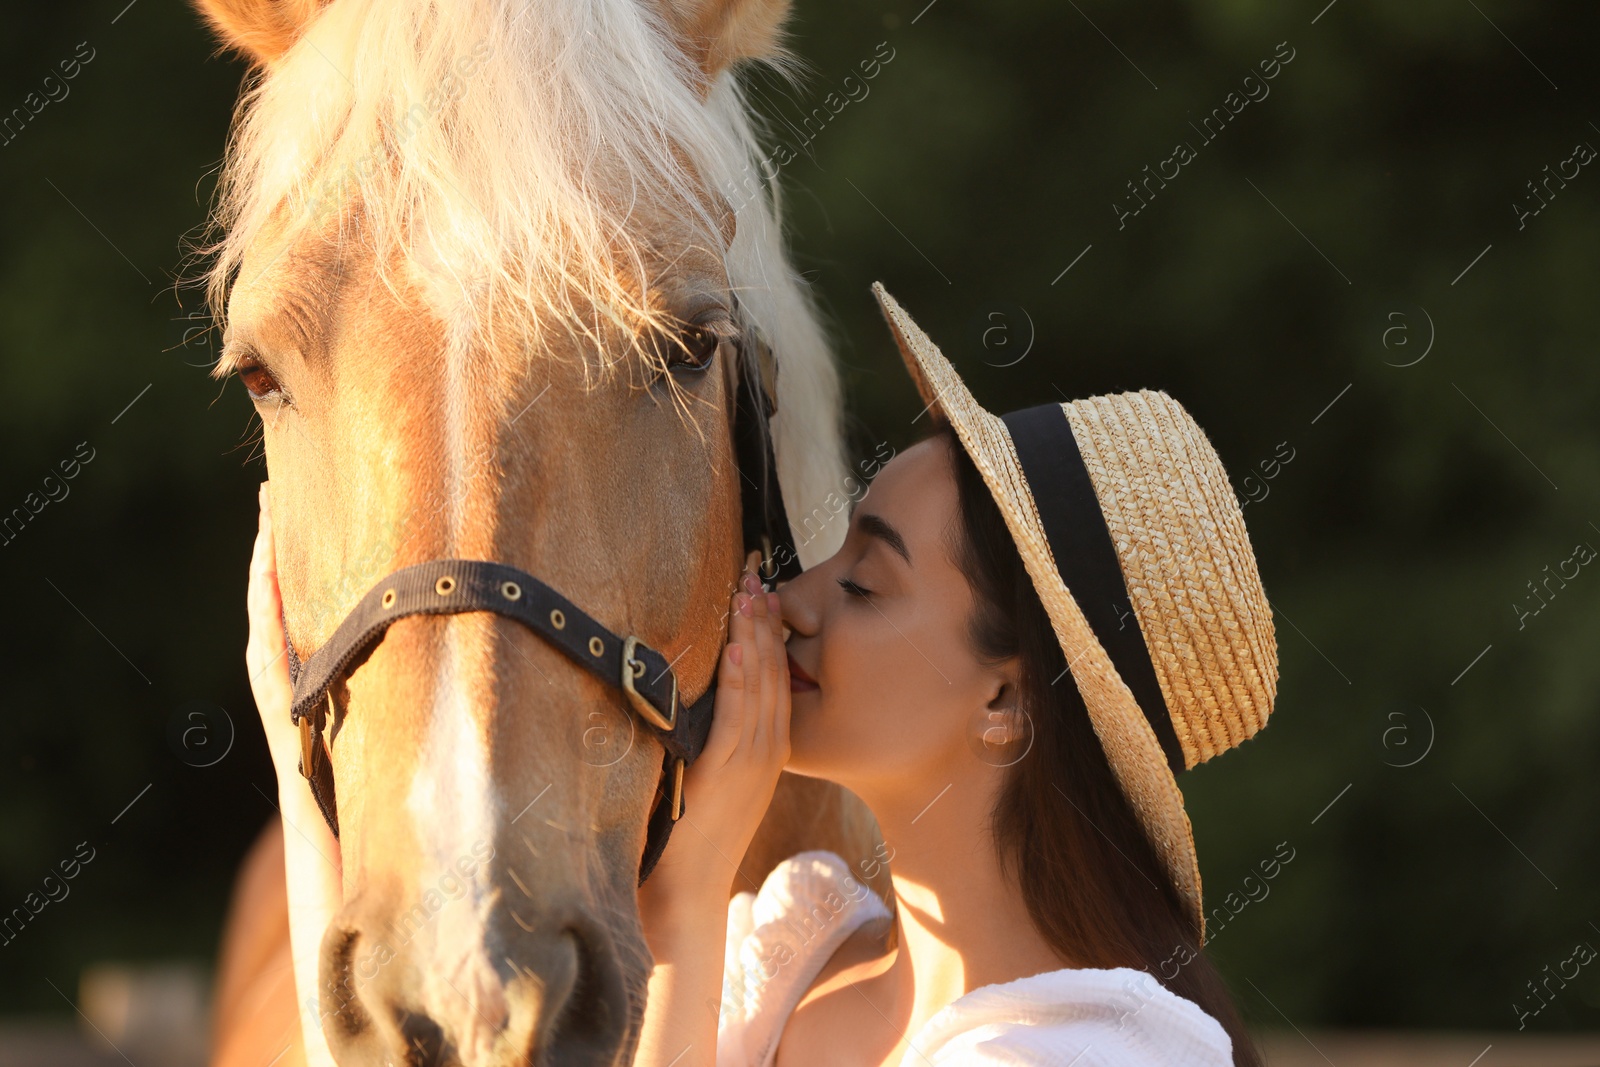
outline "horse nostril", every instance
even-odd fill
[[[574,964],[572,984],[558,1014],[547,1032],[550,1051],[555,1062],[566,1064],[608,1064],[623,1040],[628,1023],[626,1016],[628,997],[620,966],[609,936],[599,926],[584,922],[567,928],[562,934],[572,945]]]
[[[407,1012],[400,1021],[400,1032],[406,1045],[403,1062],[409,1067],[436,1067],[443,1062],[445,1046],[443,1030],[436,1022],[426,1016]]]
[[[328,928],[323,941],[320,980],[319,1013],[324,1027],[354,1038],[369,1029],[372,1020],[364,1009],[354,983],[354,958],[361,937],[356,930],[336,924]]]
[[[594,1015],[594,979],[588,950],[584,939],[578,931],[569,928],[563,935],[572,945],[575,960],[573,984],[552,1029],[556,1034],[565,1033],[574,1036],[586,1036],[584,1032],[592,1022]]]

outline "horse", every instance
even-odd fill
[[[668,659],[688,699],[709,687],[722,644],[727,597],[741,568],[741,493],[729,434],[736,387],[757,335],[768,338],[778,368],[771,430],[789,514],[823,514],[797,549],[807,565],[836,550],[846,525],[816,507],[846,483],[837,372],[811,298],[786,259],[773,174],[749,197],[759,140],[734,68],[760,60],[785,69],[782,0],[193,0],[225,45],[250,61],[219,184],[206,288],[225,335],[215,374],[242,378],[263,426],[287,636],[298,650],[318,649],[372,581],[412,563],[449,557],[500,561],[538,576],[616,632],[636,634]],[[217,1063],[287,1063],[304,1053],[283,1030],[317,1025],[338,1063],[625,1064],[636,1044],[650,959],[639,924],[635,890],[663,753],[620,698],[527,629],[485,611],[404,617],[334,687],[327,748],[337,785],[343,902],[321,941],[317,1002],[290,1008],[281,843],[269,829],[243,868],[225,936],[214,1030]],[[876,828],[860,802],[836,787],[787,777],[732,886],[754,889],[778,859],[806,847],[827,847],[860,864],[868,884],[887,885]]]

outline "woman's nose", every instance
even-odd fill
[[[819,622],[819,613],[817,609],[817,593],[821,583],[823,564],[802,572],[798,577],[778,584],[775,588],[779,594],[780,615],[786,629],[785,640],[794,632],[808,637],[816,632]]]

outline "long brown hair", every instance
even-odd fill
[[[1063,651],[994,498],[951,427],[946,423],[931,435],[949,445],[959,494],[960,536],[954,556],[974,595],[974,609],[968,621],[969,640],[980,659],[991,663],[1019,657],[1019,703],[1031,724],[1031,748],[1009,770],[992,814],[991,831],[1002,867],[1019,885],[1034,925],[1059,956],[1090,968],[1128,967],[1146,971],[1170,991],[1193,1002],[1217,1020],[1232,1040],[1235,1067],[1260,1067],[1261,1061],[1222,977],[1201,949],[1191,910],[1182,901],[1114,777],[1091,725],[1082,697],[1069,676]]]

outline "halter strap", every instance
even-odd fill
[[[414,615],[442,615],[476,611],[492,612],[522,623],[597,678],[630,694],[635,710],[675,757],[688,758],[703,742],[703,735],[696,737],[694,724],[680,718],[678,683],[663,655],[632,637],[619,637],[540,579],[516,568],[489,561],[446,559],[425,562],[396,571],[371,588],[331,637],[297,672],[291,719],[296,722],[318,708],[337,678],[349,671],[395,621]]]
[[[626,693],[635,714],[664,747],[673,796],[664,798],[673,823],[682,814],[680,765],[690,765],[702,750],[712,724],[715,684],[691,704],[682,704],[676,677],[664,655],[633,637],[620,638],[543,581],[516,568],[488,561],[450,559],[429,561],[399,570],[373,586],[320,649],[302,664],[285,635],[294,690],[291,719],[302,727],[302,770],[335,837],[339,831],[331,765],[318,740],[326,726],[329,692],[335,682],[362,661],[394,622],[406,617],[488,611],[521,623],[600,680]],[[665,844],[665,836],[647,863],[651,868]]]

